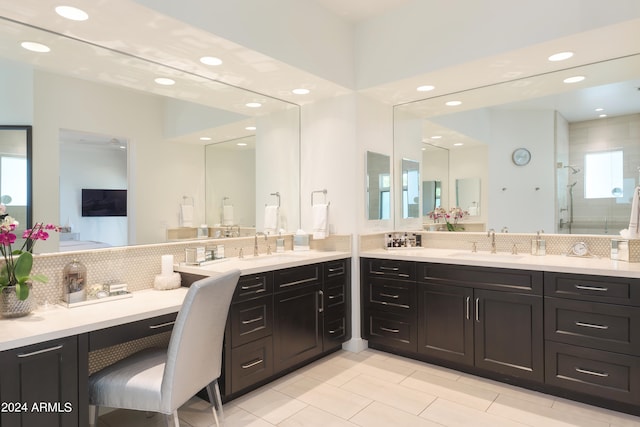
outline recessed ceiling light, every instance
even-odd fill
[[[604,108],[597,108],[593,111],[597,112],[604,111]]]
[[[200,137],[199,139],[202,141],[210,141],[211,139],[211,137]]]
[[[455,143],[452,145],[457,146],[463,146],[464,144],[465,143],[457,142],[459,143]]]
[[[50,48],[47,46],[43,44],[35,42],[26,41],[21,43],[21,46],[25,49],[34,52],[41,53],[45,53],[50,52]]]
[[[292,93],[299,95],[305,95],[310,93],[310,90],[303,88],[297,88],[292,90]]]
[[[240,142],[236,144],[238,145],[236,146],[247,146],[247,143]]]
[[[256,126],[248,126],[244,128],[246,129],[244,130],[247,130],[252,131],[257,129]]]
[[[449,101],[444,104],[447,106],[458,106],[462,104],[462,102],[460,101]]]
[[[250,103],[246,103],[245,105],[250,108],[258,108],[262,106],[262,104],[258,102],[248,102]]]
[[[430,139],[440,139],[443,137],[440,135],[433,135],[435,136],[431,136]]]
[[[56,6],[55,10],[57,14],[67,19],[77,21],[84,21],[88,19],[88,14],[84,11],[78,8],[70,6]]]
[[[423,85],[416,88],[416,90],[420,92],[427,92],[435,89],[435,87],[431,85]]]
[[[585,80],[585,77],[583,76],[572,76],[574,77],[570,77],[563,80],[564,83],[576,83]]]
[[[607,117],[607,114],[600,114],[599,117],[602,118]]]
[[[574,54],[573,52],[567,51],[566,52],[562,52],[554,54],[548,57],[548,60],[553,62],[562,61],[571,58]]]
[[[175,83],[175,81],[173,79],[161,77],[159,78],[157,78],[154,80],[157,84],[167,86],[174,85]]]
[[[206,56],[204,56],[200,58],[200,62],[207,65],[216,66],[221,65],[223,61],[220,59],[216,57]]]

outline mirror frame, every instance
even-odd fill
[[[33,127],[30,125],[0,125],[0,131],[5,130],[21,130],[25,131],[26,157],[26,204],[27,202],[26,211],[26,224],[24,225],[24,229],[28,229],[32,227],[33,215],[32,176],[32,137]]]

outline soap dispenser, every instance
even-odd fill
[[[541,230],[537,231],[537,235],[536,238],[531,241],[531,254],[533,255],[542,256],[546,255],[546,242],[545,240],[541,238],[541,234],[545,231]]]

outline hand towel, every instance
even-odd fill
[[[193,225],[193,213],[194,213],[193,209],[193,205],[186,205],[182,204],[181,206],[180,204],[180,214],[181,226],[184,227],[192,227]]]
[[[318,240],[326,238],[329,234],[329,230],[328,227],[329,223],[328,218],[329,213],[328,212],[329,204],[314,204],[312,208],[313,226],[313,239]]]
[[[635,188],[633,195],[629,225],[628,229],[629,233],[629,238],[635,239],[640,238],[640,186]]]
[[[225,226],[234,225],[234,213],[233,206],[231,205],[224,205],[223,208],[223,212],[222,225],[227,225]]]
[[[272,205],[265,206],[264,225],[264,234],[276,234],[278,225],[278,221],[279,207]]]

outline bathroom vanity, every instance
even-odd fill
[[[519,255],[462,252],[442,249],[422,249],[398,252],[379,250],[361,252],[362,334],[371,347],[505,382],[633,414],[640,413],[640,265],[606,259]]]

